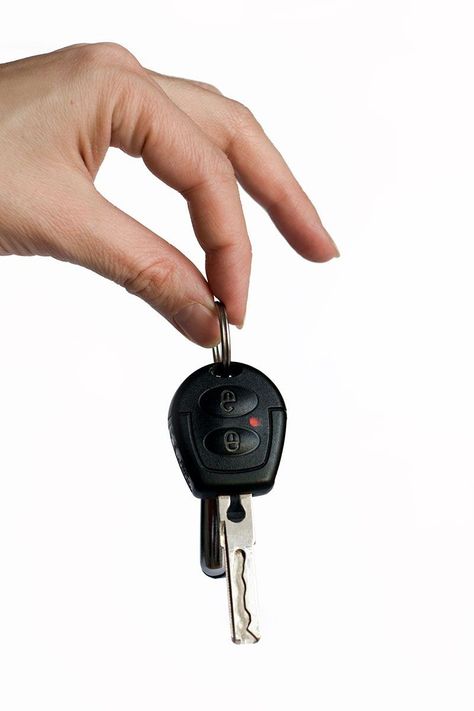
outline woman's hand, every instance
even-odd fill
[[[161,75],[143,68],[134,56],[117,44],[102,43],[75,45],[47,54],[0,65],[0,254],[47,255],[87,267],[123,285],[127,290],[142,297],[189,338],[206,347],[219,341],[219,330],[213,303],[213,295],[225,302],[230,322],[241,326],[245,313],[251,261],[251,249],[239,198],[236,179],[267,211],[288,242],[305,258],[323,262],[339,254],[312,205],[281,157],[248,109],[207,84]],[[206,254],[207,283],[198,269],[177,249],[114,206],[96,191],[93,182],[109,146],[117,146],[130,155],[139,156],[157,177],[181,193],[187,201],[196,237]]]

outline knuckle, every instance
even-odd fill
[[[231,119],[234,131],[238,132],[243,131],[248,132],[258,130],[259,125],[254,115],[248,107],[240,102],[230,99],[230,107]]]
[[[191,184],[180,190],[183,197],[189,201],[195,193],[203,189],[212,190],[216,187],[225,183],[235,183],[236,179],[234,168],[229,158],[221,151],[217,149],[204,157],[201,157],[196,160],[196,170],[194,179]]]
[[[222,96],[222,92],[215,86],[212,84],[205,82],[197,80],[192,80],[195,85],[200,87],[211,92]]]
[[[175,286],[177,282],[177,268],[175,263],[169,258],[160,258],[155,260],[132,276],[125,280],[124,285],[125,289],[130,293],[140,297],[150,302],[168,302],[172,301]]]
[[[76,45],[75,48],[78,64],[83,67],[97,67],[104,68],[113,67],[118,65],[124,67],[136,67],[140,66],[138,61],[131,52],[121,45],[113,42],[101,42],[95,43]]]
[[[204,148],[201,146],[195,162],[197,169],[197,173],[201,175],[202,182],[213,182],[217,180],[235,179],[235,173],[233,165],[226,152],[214,144],[207,144]]]
[[[276,181],[273,187],[271,196],[267,203],[267,209],[277,208],[280,205],[291,205],[293,200],[294,191],[291,185],[284,181]]]

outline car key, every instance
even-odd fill
[[[221,333],[221,348],[214,350],[214,363],[200,368],[189,376],[176,391],[170,406],[168,420],[171,439],[180,467],[193,494],[201,500],[201,567],[211,578],[226,574],[227,581],[232,638],[235,643],[254,643],[260,638],[258,623],[256,586],[253,556],[254,537],[251,506],[252,495],[266,494],[273,486],[281,457],[286,427],[286,407],[280,392],[268,377],[252,366],[230,360],[229,328],[224,305],[217,301]]]

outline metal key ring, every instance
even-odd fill
[[[220,363],[225,368],[229,368],[231,361],[230,329],[225,306],[221,301],[216,301],[215,304],[217,310],[219,321],[221,340],[219,344],[213,348],[213,357],[215,363]]]

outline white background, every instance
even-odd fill
[[[87,270],[42,258],[0,259],[0,705],[2,711],[230,709],[407,710],[472,710],[474,649],[473,318],[473,19],[469,2],[336,0],[156,2],[29,2],[1,7],[0,62],[78,42],[108,40],[126,45],[142,63],[161,72],[207,81],[249,106],[290,163],[342,251],[341,259],[325,265],[309,264],[294,254],[259,207],[243,196],[255,256],[246,328],[233,333],[234,356],[263,369],[279,384],[289,411],[287,442],[274,491],[254,502],[262,641],[253,647],[236,647],[229,640],[225,583],[203,577],[198,562],[199,502],[191,496],[174,459],[166,426],[168,403],[182,378],[208,361],[210,353],[186,341],[143,302]],[[111,150],[96,182],[109,199],[181,248],[202,268],[203,262],[182,198],[157,182],[138,161]]]

